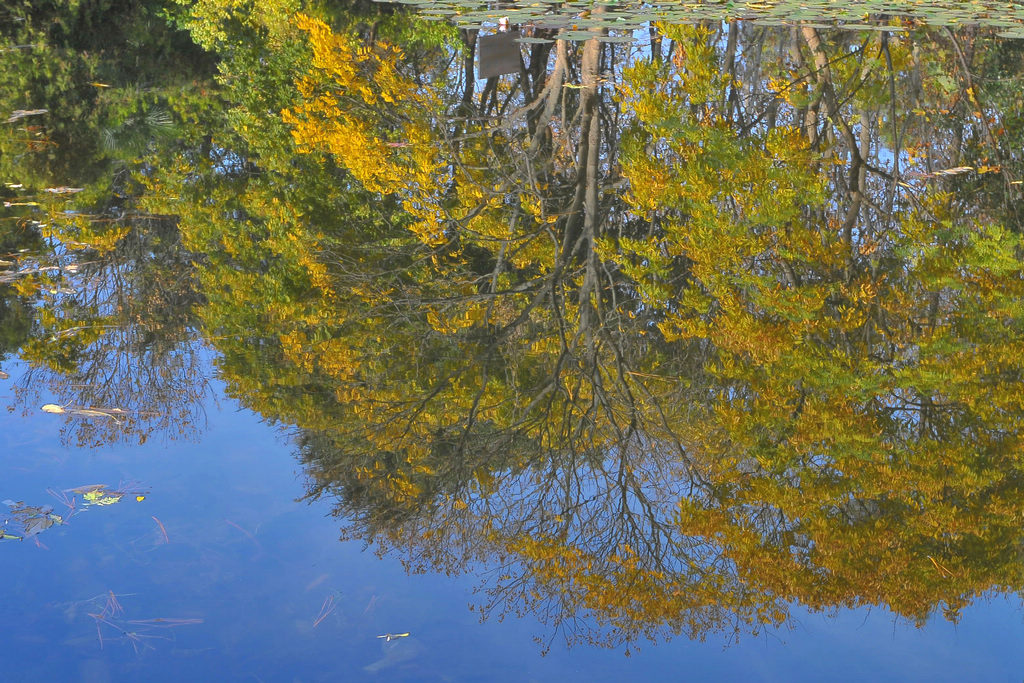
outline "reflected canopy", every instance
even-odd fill
[[[476,29],[429,22],[398,10],[300,13],[283,1],[236,22],[205,2],[184,22],[197,42],[222,58],[216,96],[231,106],[226,115],[182,120],[172,142],[154,134],[142,160],[117,167],[124,184],[53,197],[49,215],[37,201],[48,178],[20,191],[8,217],[79,251],[33,243],[0,278],[5,313],[0,351],[17,347],[74,406],[114,405],[132,411],[133,436],[195,429],[203,383],[189,380],[196,330],[217,353],[219,369],[234,396],[267,419],[293,428],[312,497],[331,497],[344,534],[401,555],[415,571],[480,572],[483,613],[533,612],[568,640],[613,645],[674,634],[742,633],[784,623],[794,603],[816,610],[878,604],[920,624],[939,611],[949,620],[978,596],[1022,591],[1024,295],[1021,230],[1024,51],[992,29],[925,27],[904,19],[845,30],[739,21],[652,25],[644,43],[619,42],[600,21],[585,31],[532,24],[518,73],[476,80]],[[85,441],[121,438],[126,424],[71,418]],[[99,368],[128,367],[118,381],[93,379]],[[3,248],[14,253],[25,233],[7,232]],[[136,354],[121,367],[109,356],[113,348]],[[58,277],[79,278],[79,286],[64,294]]]

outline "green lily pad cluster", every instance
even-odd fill
[[[531,25],[539,29],[558,30],[560,39],[587,40],[596,31],[609,31],[604,40],[627,42],[634,40],[633,33],[652,22],[689,23],[742,19],[766,25],[790,24],[796,22],[812,22],[854,30],[905,30],[917,23],[939,26],[978,24],[999,29],[999,35],[1010,38],[1024,38],[1024,3],[981,0],[926,2],[919,0],[858,0],[842,3],[825,0],[731,0],[656,2],[639,2],[631,0],[583,0],[572,2],[534,1],[501,8],[476,0],[398,0],[412,7],[424,18],[450,21],[462,28],[476,28],[496,24],[499,19],[506,17],[511,25]],[[543,38],[523,38],[521,42],[535,42]]]

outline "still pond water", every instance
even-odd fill
[[[1017,10],[965,3],[902,15],[866,3],[855,19],[824,7],[752,3],[725,6],[556,3],[483,10],[478,3],[270,3],[245,9],[210,1],[113,9],[91,5],[3,10],[0,55],[0,194],[0,500],[4,641],[0,681],[665,680],[1018,680],[1024,673],[1024,391],[1024,52]]]

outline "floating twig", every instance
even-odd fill
[[[324,601],[322,605],[319,613],[313,624],[314,629],[318,627],[322,621],[334,611],[336,607],[334,597],[333,595],[329,595]]]
[[[169,544],[169,538],[165,528],[161,521],[155,516],[151,516],[158,526],[164,538],[164,542]]]
[[[367,614],[375,607],[378,598],[375,593],[370,599],[367,604],[362,614],[365,616]]]
[[[141,648],[152,648],[151,644],[145,641],[154,639],[173,640],[170,637],[146,633],[140,629],[167,628],[204,623],[202,618],[161,618],[124,620],[118,619],[125,611],[111,590],[104,596],[98,596],[90,600],[95,603],[101,598],[105,598],[102,610],[97,613],[88,613],[96,625],[98,641],[102,650],[104,646],[103,627],[117,631],[119,637],[128,641],[137,655]]]
[[[152,618],[154,619],[134,620],[127,620],[125,623],[151,626],[161,628],[168,628],[185,625],[192,625],[204,623],[203,618]]]

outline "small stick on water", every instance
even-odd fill
[[[334,595],[329,595],[324,601],[317,619],[314,621],[313,626],[314,629],[335,610]]]
[[[74,496],[68,496],[66,491],[57,491],[52,488],[48,488],[47,492],[67,508],[67,511],[64,516],[64,520],[66,521],[76,514],[77,498]]]
[[[103,610],[99,613],[87,613],[94,620],[101,650],[104,646],[104,639],[102,633],[103,624],[117,632],[121,639],[126,639],[131,645],[134,651],[138,654],[140,646],[144,649],[153,647],[148,641],[156,639],[165,640],[174,640],[170,637],[144,632],[154,628],[171,628],[179,626],[204,623],[202,618],[158,618],[138,620],[113,620],[114,616],[123,610],[111,591]],[[137,630],[131,630],[132,626],[141,627]]]
[[[168,535],[164,526],[160,520],[154,516],[151,516],[152,518],[157,524],[162,534],[164,539],[164,543],[169,544],[169,539]]]
[[[249,532],[239,525],[230,520],[225,520],[226,523],[237,529],[247,536],[247,537],[255,542],[256,540],[254,536]]]
[[[259,552],[263,552],[263,549],[262,545],[255,535],[234,522],[230,520],[225,520],[226,523],[240,531],[254,543]],[[256,525],[256,531],[258,534],[259,525]]]
[[[205,621],[201,618],[152,618],[154,619],[134,620],[127,620],[126,623],[140,625],[148,625],[156,627],[168,628],[185,625],[191,625],[200,624]]]
[[[362,614],[365,615],[370,612],[377,602],[377,597],[375,593],[368,602]]]
[[[117,599],[116,595],[112,591],[108,591],[108,597],[103,612],[105,615],[116,616],[123,613],[124,609]]]
[[[109,620],[105,611],[99,614],[89,613],[88,616],[92,617],[96,622],[97,624],[102,623],[120,631],[121,629],[119,625]]]
[[[106,624],[110,627],[120,632],[123,632],[119,625],[107,619],[106,606],[101,614],[88,613],[88,616],[92,617],[95,622],[100,648],[103,649],[104,642],[102,636],[101,623]]]

